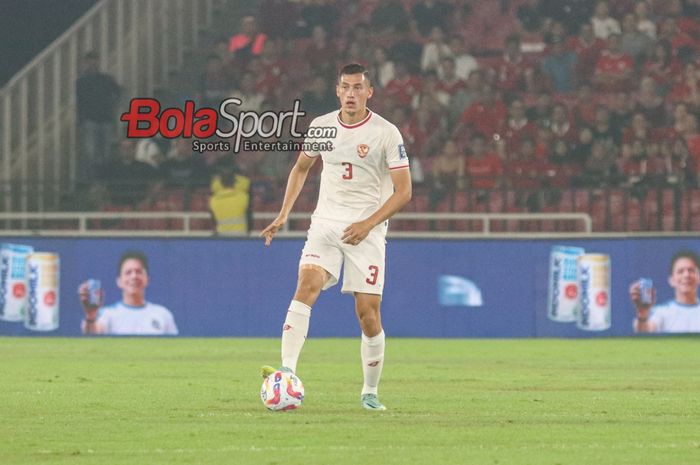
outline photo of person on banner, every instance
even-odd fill
[[[630,298],[636,310],[636,317],[633,324],[636,333],[689,333],[700,332],[700,304],[698,300],[698,286],[700,286],[700,258],[694,251],[683,249],[678,251],[672,256],[668,283],[674,290],[674,298],[664,303],[656,304],[656,291],[653,287],[649,290],[650,294],[645,299],[640,279],[629,286]]]
[[[80,285],[78,291],[85,316],[81,326],[83,334],[118,335],[178,335],[178,330],[172,313],[164,306],[148,302],[145,297],[145,292],[149,282],[147,257],[140,251],[131,250],[123,253],[118,264],[116,282],[122,293],[122,300],[107,306],[103,306],[104,292],[100,290],[97,302],[91,302],[89,291],[89,285],[87,281]]]

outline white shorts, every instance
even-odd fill
[[[323,290],[330,288],[339,281],[341,269],[344,263],[342,293],[351,293],[355,292],[382,295],[384,282],[385,268],[385,235],[381,227],[375,227],[364,240],[357,245],[344,244],[341,239],[344,230],[349,224],[334,221],[314,219],[311,224],[301,256],[300,265],[311,264],[322,266],[332,277],[324,284]]]

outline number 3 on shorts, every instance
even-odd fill
[[[370,273],[371,271],[370,278],[369,276],[366,280],[366,284],[367,283],[371,285],[375,285],[377,282],[379,270],[379,267],[374,265],[370,265],[369,267]]]

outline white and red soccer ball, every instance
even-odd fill
[[[304,396],[304,389],[302,381],[292,373],[278,370],[266,377],[261,388],[261,398],[263,403],[268,410],[275,411],[283,411],[296,409],[301,406]]]

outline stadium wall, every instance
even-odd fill
[[[680,238],[631,238],[552,240],[391,240],[387,246],[387,274],[383,303],[383,318],[387,334],[394,337],[480,338],[541,337],[563,337],[568,338],[626,336],[632,334],[633,309],[629,301],[628,288],[631,282],[643,276],[652,278],[657,288],[658,301],[672,298],[667,279],[670,256],[679,248],[698,249],[698,238]],[[303,241],[296,239],[278,239],[268,249],[257,239],[85,239],[4,237],[0,242],[31,245],[38,251],[57,252],[60,256],[60,326],[56,331],[36,332],[25,329],[22,323],[0,321],[0,335],[56,336],[79,336],[82,316],[76,289],[83,280],[94,278],[102,280],[108,304],[121,298],[115,281],[117,263],[122,251],[139,248],[149,257],[151,282],[147,294],[147,300],[167,306],[174,314],[181,336],[244,337],[279,337],[286,308],[294,290],[297,264]],[[601,331],[583,331],[574,324],[553,322],[547,316],[550,251],[557,245],[584,247],[587,253],[609,254],[611,263],[611,328]],[[323,293],[313,311],[309,337],[346,337],[359,335],[351,296],[341,294],[339,285]],[[445,293],[444,279],[450,279],[458,285]]]

